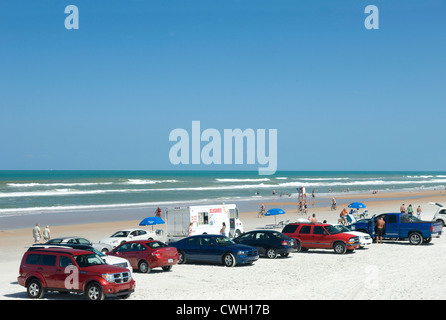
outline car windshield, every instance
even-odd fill
[[[346,227],[342,225],[333,225],[334,228],[338,230],[340,231],[338,232],[349,232],[352,230],[350,230]]]
[[[328,225],[330,226],[325,226],[326,231],[330,234],[337,234],[345,231],[341,231],[334,226],[332,225]]]
[[[96,265],[101,265],[105,264],[104,260],[101,259],[97,254],[91,253],[92,254],[87,254],[74,256],[74,258],[79,267],[88,267]]]
[[[127,237],[129,233],[129,231],[119,231],[117,232],[110,237]]]
[[[288,239],[289,237],[280,232],[274,231],[270,233],[275,237],[279,238],[280,239]]]
[[[224,246],[237,244],[227,237],[222,236],[220,237],[215,237],[215,242],[220,246]]]

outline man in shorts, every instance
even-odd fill
[[[376,222],[375,227],[375,232],[377,243],[381,243],[382,245],[382,239],[384,232],[385,222],[383,218],[384,217],[380,217],[380,219]]]
[[[41,235],[41,233],[40,228],[38,222],[35,227],[34,227],[32,231],[34,240],[34,243],[40,243]]]

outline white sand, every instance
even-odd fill
[[[133,273],[136,284],[136,291],[129,299],[195,300],[226,299],[234,300],[333,299],[347,300],[358,299],[446,299],[446,279],[444,271],[446,264],[446,240],[444,235],[439,238],[434,238],[431,243],[418,246],[410,246],[407,241],[388,241],[381,245],[373,244],[366,249],[360,249],[350,254],[340,255],[334,254],[332,250],[312,250],[305,252],[292,254],[287,258],[280,257],[274,260],[261,258],[251,266],[237,266],[233,268],[211,265],[190,264],[174,266],[170,272],[155,269],[150,274]],[[9,230],[0,232],[1,247],[0,272],[0,299],[28,299],[25,288],[17,285],[17,279],[19,264],[27,246],[31,245],[31,227],[26,230]],[[429,200],[446,203],[444,192],[425,194],[423,198],[402,201],[390,198],[386,201],[368,202],[364,195],[360,201],[366,203],[370,214],[385,212],[397,212],[402,202],[409,203],[416,207],[420,204],[423,209],[423,220],[430,220],[437,208],[428,204]],[[52,227],[52,236],[77,235],[86,237],[93,241],[103,238],[120,228],[138,226],[136,221],[128,222]],[[242,214],[246,230],[251,230],[275,221],[273,217],[256,218],[256,212]],[[310,209],[309,214],[315,212],[320,221],[327,219],[329,223],[335,223],[342,208],[333,213],[327,208]],[[47,293],[43,299],[80,299],[80,295],[60,295],[56,293]],[[279,220],[290,219],[294,221],[299,217],[294,206],[289,208],[286,215],[280,216]]]

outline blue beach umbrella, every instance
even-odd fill
[[[361,208],[367,208],[365,207],[367,206],[362,203],[358,202],[354,202],[349,205],[347,206],[350,208],[360,209]]]
[[[160,218],[155,216],[153,217],[148,217],[144,219],[140,222],[139,226],[155,225],[159,224],[163,224],[166,222]]]
[[[274,216],[275,220],[275,224],[276,222],[276,215],[284,214],[287,213],[283,210],[278,208],[274,208],[269,210],[265,213],[265,216]]]

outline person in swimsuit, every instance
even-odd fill
[[[382,216],[375,224],[376,230],[375,234],[376,234],[377,243],[381,243],[382,245],[382,239],[384,232],[385,222]]]

